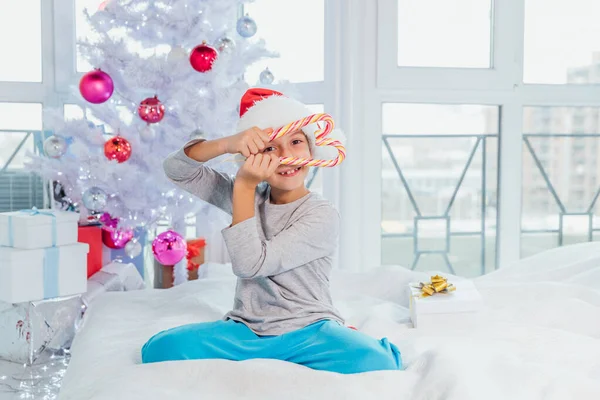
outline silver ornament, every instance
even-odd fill
[[[134,258],[140,255],[142,251],[142,247],[140,243],[136,239],[132,239],[127,242],[127,243],[124,248],[124,251],[127,256],[133,259]]]
[[[84,192],[82,197],[82,201],[84,205],[88,210],[93,211],[99,212],[104,210],[107,204],[108,197],[106,193],[101,189],[97,187],[92,187]]]
[[[60,158],[66,153],[68,145],[65,139],[59,136],[50,136],[45,140],[43,145],[44,151],[47,156],[51,158]]]
[[[255,35],[257,31],[257,26],[255,21],[247,15],[240,18],[237,22],[236,28],[239,35],[245,38],[249,38]]]
[[[260,83],[265,84],[265,85],[272,84],[275,78],[272,72],[267,68],[266,69],[262,71],[259,77]]]
[[[174,46],[170,51],[167,57],[168,64],[169,63],[173,63],[171,64],[179,63],[185,61],[188,57],[188,53],[183,47],[179,46]]]
[[[218,40],[215,44],[215,46],[219,52],[219,53],[226,54],[230,54],[235,50],[236,46],[235,42],[231,38],[227,37],[223,37]]]
[[[140,131],[140,138],[145,142],[151,142],[155,140],[156,134],[153,128],[148,124],[143,128]]]

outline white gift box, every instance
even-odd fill
[[[76,243],[70,245],[40,249],[19,249],[7,247],[0,247],[0,300],[9,303],[16,303],[39,300],[84,293],[87,288],[87,254],[89,250],[88,244],[82,243]]]
[[[410,283],[410,312],[412,323],[415,328],[446,327],[452,324],[461,325],[475,321],[479,318],[484,307],[483,299],[471,280],[462,280],[461,281],[451,282],[456,288],[456,290],[448,293],[437,293],[431,296],[423,297],[418,282]]]
[[[99,271],[89,278],[87,284],[87,292],[82,296],[83,302],[87,305],[100,294],[112,291],[127,291],[145,289],[145,284],[143,278],[139,273],[135,265],[131,263],[112,262],[106,265]]]
[[[77,233],[79,214],[74,212],[43,209],[38,210],[34,208],[31,210],[25,210],[12,212],[0,213],[0,246],[13,247],[23,249],[32,249],[45,248],[55,246],[60,246],[77,243]]]

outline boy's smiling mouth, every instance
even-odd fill
[[[300,166],[295,168],[282,171],[278,172],[279,175],[285,177],[292,177],[298,174],[298,173],[302,167]]]

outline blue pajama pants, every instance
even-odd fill
[[[330,320],[317,322],[301,329],[277,336],[258,336],[242,323],[228,320],[205,323],[191,324],[163,331],[153,336],[142,348],[142,363],[148,363],[166,361],[196,359],[222,359],[238,361],[261,358],[274,359],[296,363],[313,369],[348,374],[380,370],[398,370],[403,367],[399,349],[385,338],[378,340]]]

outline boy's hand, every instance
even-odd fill
[[[264,130],[254,127],[239,133],[225,138],[225,153],[234,154],[240,153],[245,157],[252,155],[261,153],[266,147],[269,142],[269,136],[274,130],[270,128]]]
[[[264,154],[251,154],[244,163],[237,173],[236,182],[245,183],[251,187],[255,187],[259,184],[267,179],[274,174],[277,168],[280,164],[279,157],[273,154]]]

